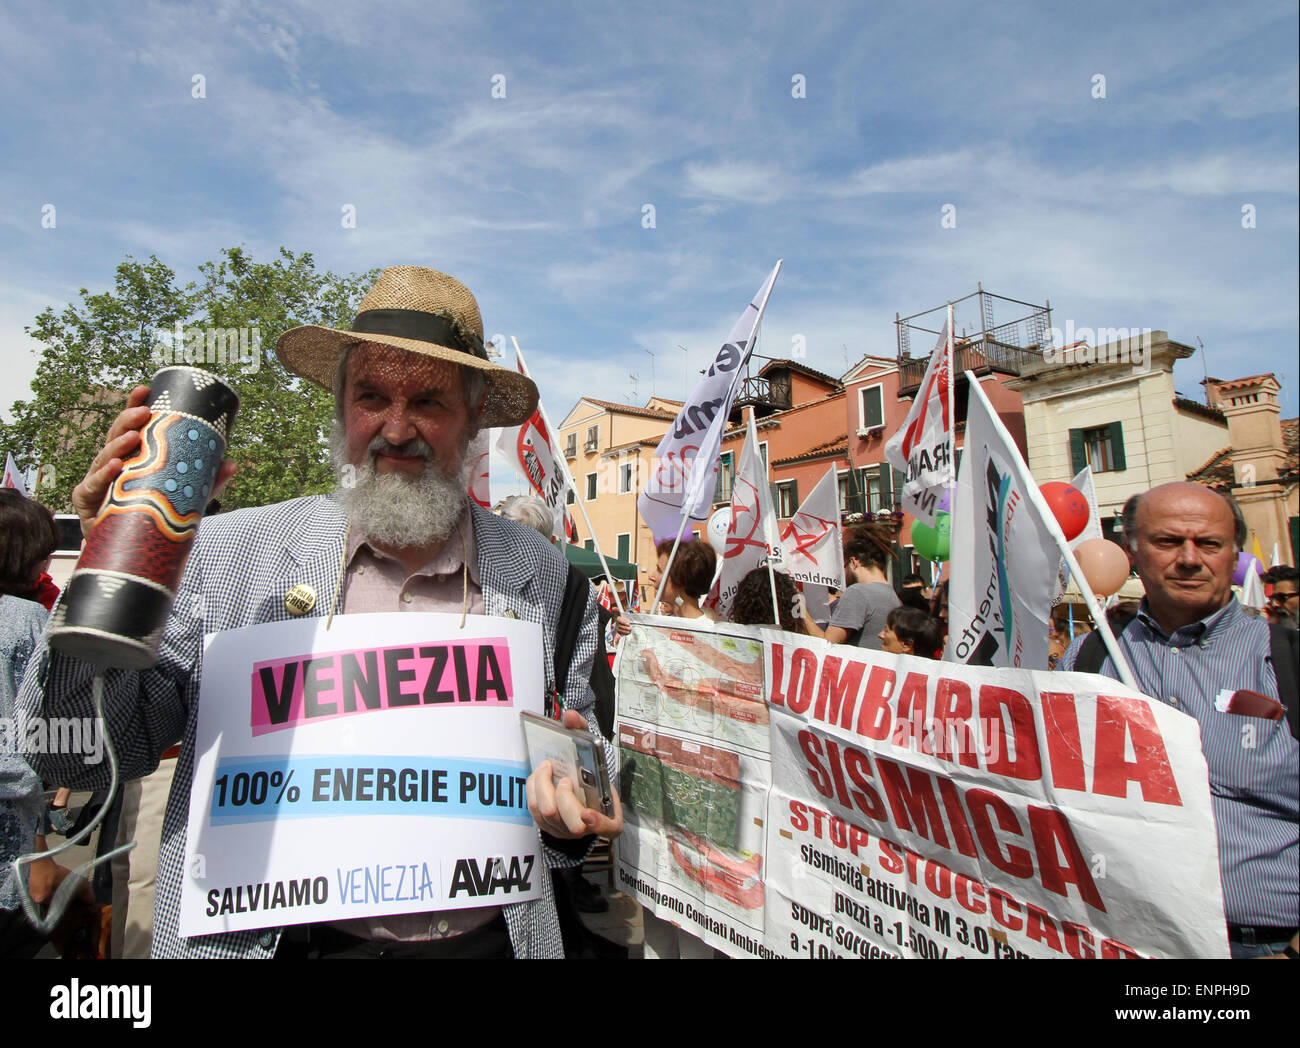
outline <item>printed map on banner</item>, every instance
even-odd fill
[[[271,623],[210,635],[206,638],[180,924],[184,936],[360,917],[500,905],[538,897],[547,871],[526,797],[527,768],[519,722],[521,711],[542,712],[540,626],[516,620],[471,615],[462,630],[458,614],[358,614],[337,617],[328,631],[320,618]]]
[[[633,885],[661,903],[661,914],[695,932],[701,920],[716,928],[735,928],[752,941],[763,934],[764,821],[770,775],[768,708],[763,699],[763,647],[755,636],[716,634],[704,629],[656,628],[646,624],[666,620],[640,616],[623,642],[618,666],[620,786],[627,826],[618,846],[623,889],[633,893]]]
[[[720,625],[695,631],[644,618],[636,624],[618,674],[622,785],[629,826],[620,849],[620,886],[664,918],[732,956],[911,958],[1228,957],[1217,846],[1197,722],[1106,677],[971,667],[836,645],[774,630]],[[719,714],[742,682],[761,687],[766,717],[744,707],[744,729],[719,730]],[[750,656],[762,649],[761,672]]]

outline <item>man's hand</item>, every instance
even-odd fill
[[[612,839],[621,834],[624,824],[621,802],[617,790],[611,787],[614,810],[612,818],[596,810],[584,807],[576,795],[574,784],[568,777],[562,778],[558,784],[553,783],[553,771],[550,761],[543,761],[527,779],[526,792],[530,812],[539,828],[557,838],[575,840],[592,834]],[[565,728],[589,730],[586,720],[580,713],[567,709],[562,717]]]
[[[104,446],[95,457],[85,477],[72,491],[71,502],[80,519],[83,536],[88,538],[110,487],[122,470],[125,459],[139,446],[141,439],[140,433],[152,414],[145,403],[150,387],[141,385],[134,388],[128,396],[126,408],[116,418],[110,428]],[[234,474],[236,466],[228,460],[222,463],[215,480],[212,498],[217,497]]]

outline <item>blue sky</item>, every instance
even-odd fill
[[[779,256],[786,260],[764,323],[764,351],[779,356],[802,334],[809,366],[838,375],[864,353],[895,353],[894,313],[910,314],[984,288],[1025,302],[1051,301],[1054,325],[1150,327],[1207,350],[1208,372],[1225,378],[1271,370],[1284,382],[1284,416],[1297,414],[1297,9],[1294,2],[1217,4],[697,3],[548,4],[291,2],[45,4],[0,10],[0,187],[0,413],[25,392],[36,363],[22,329],[40,309],[106,287],[123,256],[157,254],[186,278],[223,248],[242,243],[259,259],[286,245],[337,271],[420,263],[451,272],[477,292],[488,332],[517,335],[556,421],[584,394],[625,402],[657,394],[680,398]],[[1180,391],[1199,398],[1202,363],[1191,359],[1176,371]],[[41,207],[57,206],[57,228],[41,228]],[[343,204],[356,207],[356,229],[341,226]],[[206,99],[190,97],[195,74],[205,77]],[[1255,229],[1241,227],[1245,204],[1255,206]],[[944,204],[955,207],[955,228],[940,225]],[[794,76],[804,77],[806,98],[791,97]],[[1093,98],[1095,75],[1105,76],[1105,98]],[[491,97],[495,76],[504,77],[505,98]],[[644,205],[654,205],[654,228],[643,227]]]

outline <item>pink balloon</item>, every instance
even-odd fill
[[[1129,560],[1122,547],[1116,543],[1103,539],[1091,539],[1081,543],[1075,548],[1074,553],[1085,578],[1096,596],[1108,596],[1118,591],[1129,577],[1130,571]]]

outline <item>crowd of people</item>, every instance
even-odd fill
[[[555,879],[539,899],[474,909],[434,911],[187,938],[178,932],[178,918],[192,778],[203,635],[287,618],[285,562],[319,564],[312,615],[391,611],[510,615],[542,625],[545,691],[566,726],[600,737],[613,767],[613,686],[604,645],[606,615],[589,584],[573,607],[573,571],[551,539],[555,521],[541,500],[513,499],[495,516],[468,500],[467,444],[482,426],[518,424],[532,415],[538,396],[533,382],[488,360],[477,303],[468,289],[446,275],[414,266],[386,269],[361,305],[353,331],[300,327],[282,335],[276,351],[290,372],[334,392],[337,412],[332,454],[342,483],[335,493],[213,516],[201,529],[153,669],[109,671],[103,679],[105,717],[130,791],[104,843],[141,840],[128,868],[113,868],[114,949],[167,957],[562,957],[583,949],[571,910],[600,908],[600,893],[576,873],[598,838],[617,839],[624,826],[617,794],[612,815],[583,806],[570,783],[539,767],[527,780],[528,805]],[[1233,956],[1294,955],[1297,944],[1297,742],[1284,718],[1245,751],[1238,726],[1215,705],[1223,694],[1242,689],[1295,706],[1297,570],[1273,568],[1267,619],[1247,615],[1231,592],[1232,565],[1245,540],[1245,523],[1233,501],[1198,485],[1178,483],[1134,497],[1124,511],[1123,536],[1146,595],[1140,603],[1116,610],[1111,626],[1143,692],[1198,719],[1210,780]],[[729,619],[903,656],[941,659],[947,633],[948,585],[908,575],[894,588],[893,527],[869,522],[843,531],[846,584],[819,621],[790,577],[759,568],[742,578]],[[92,668],[49,648],[44,630],[53,593],[45,571],[58,538],[47,510],[15,493],[0,491],[0,716],[94,717]],[[42,943],[22,914],[14,857],[43,849],[51,828],[43,800],[47,788],[105,789],[109,768],[55,752],[22,754],[11,738],[0,756],[0,954],[31,957]],[[662,601],[654,611],[689,621],[713,618],[707,599],[720,565],[711,545],[697,540],[659,544],[649,580]],[[144,386],[133,391],[72,500],[86,535],[149,416]],[[1054,667],[1118,676],[1110,656],[1081,626],[1054,619],[1051,654]],[[713,952],[681,929],[646,914],[646,956],[706,956]],[[30,865],[26,888],[37,904],[49,898],[68,870],[46,859]],[[572,644],[559,641],[566,620],[574,626]],[[612,638],[632,628],[618,616]],[[117,930],[129,918],[142,935]]]

